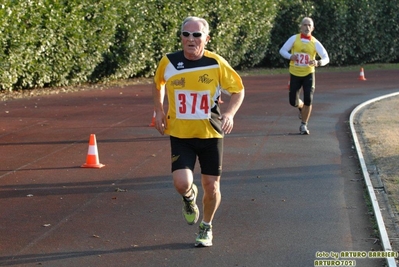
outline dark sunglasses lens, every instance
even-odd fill
[[[193,36],[193,37],[198,38],[202,36],[202,33],[200,32],[196,32],[192,33],[185,31],[183,31],[182,34],[184,37],[189,37],[191,33]]]

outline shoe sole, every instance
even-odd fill
[[[213,245],[211,241],[211,243],[197,242],[199,243],[195,243],[195,247],[209,247]]]

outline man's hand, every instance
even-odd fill
[[[164,132],[166,128],[165,114],[162,112],[156,112],[155,121],[155,127],[161,135],[164,135]]]
[[[319,61],[315,60],[310,60],[309,63],[310,66],[315,66],[316,67],[320,66]]]
[[[222,129],[225,134],[230,134],[232,130],[234,125],[234,121],[233,116],[227,113],[223,114],[218,119],[222,121]]]

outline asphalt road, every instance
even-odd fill
[[[336,73],[317,73],[314,110],[309,124],[310,136],[298,135],[299,122],[296,110],[288,105],[287,75],[243,78],[246,89],[246,99],[236,118],[234,132],[225,138],[224,172],[222,178],[222,202],[214,221],[214,246],[209,248],[194,248],[197,226],[188,226],[181,216],[181,200],[175,192],[171,181],[168,137],[159,135],[154,128],[148,127],[152,116],[151,85],[139,85],[37,97],[0,103],[0,266],[91,266],[95,267],[110,266],[235,266],[246,267],[269,266],[300,267],[315,266],[315,261],[331,260],[332,252],[381,251],[364,197],[365,193],[348,126],[349,113],[359,104],[374,97],[398,91],[397,71],[369,71],[365,70],[366,81],[358,81],[358,72]],[[90,133],[96,135],[100,162],[106,166],[100,169],[80,168],[86,160]],[[383,266],[384,260],[378,259],[348,257],[360,267]],[[222,108],[227,105],[228,97],[224,95]],[[199,185],[199,171],[197,167],[195,180]]]

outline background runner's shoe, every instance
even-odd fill
[[[199,227],[199,233],[196,239],[195,246],[198,247],[208,247],[213,245],[212,242],[213,236],[212,231],[212,227],[211,225],[207,226],[202,223],[201,223]]]
[[[195,224],[198,220],[199,216],[199,210],[197,205],[196,204],[196,200],[198,192],[197,186],[194,183],[192,186],[192,191],[194,196],[192,200],[191,201],[187,201],[186,198],[183,197],[183,208],[182,210],[183,216],[189,225]]]
[[[308,125],[302,124],[299,129],[301,135],[309,135],[309,129],[308,131],[307,126]]]

